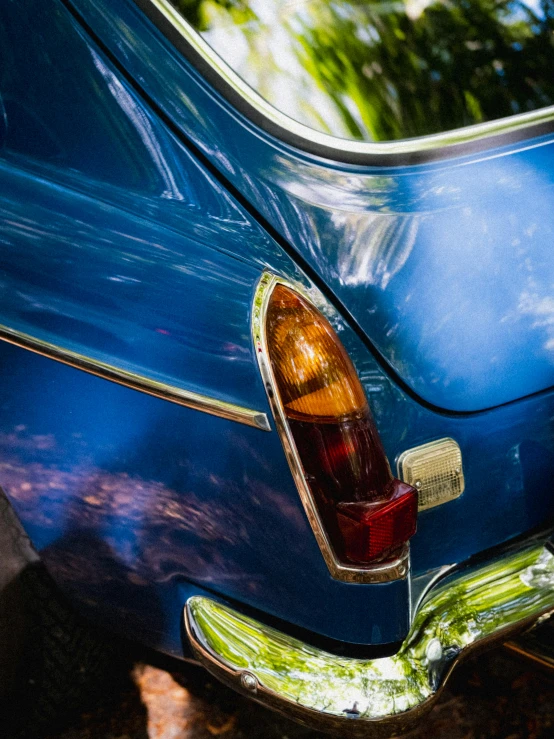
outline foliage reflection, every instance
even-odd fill
[[[315,129],[346,138],[383,141],[425,135],[540,108],[554,103],[554,0],[171,0],[181,13],[239,75],[279,110]]]

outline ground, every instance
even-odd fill
[[[219,684],[200,668],[187,664],[176,672],[174,663],[150,664],[146,661],[136,661],[125,668],[126,675],[115,692],[111,686],[92,711],[83,715],[69,727],[43,739],[212,739],[217,736],[226,739],[315,739],[324,735],[304,728],[241,697]],[[546,672],[501,648],[459,667],[442,697],[422,728],[404,736],[408,739],[551,739],[554,735],[554,673]]]

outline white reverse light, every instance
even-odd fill
[[[456,441],[450,438],[444,438],[408,450],[402,453],[398,460],[398,477],[418,490],[419,510],[425,510],[457,498],[463,493],[465,485],[463,472],[461,451]]]

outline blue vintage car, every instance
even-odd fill
[[[505,642],[554,611],[553,499],[554,457],[554,62],[551,2],[523,0],[381,3],[352,0],[4,0],[0,8],[0,361],[0,452],[2,587],[2,693],[9,697],[33,673],[33,711],[70,700],[63,667],[92,650],[84,621],[180,658],[194,658],[232,687],[311,725],[360,735],[387,736],[417,721],[430,709],[457,660],[488,644]],[[46,676],[56,653],[55,690]]]

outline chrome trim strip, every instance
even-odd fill
[[[0,325],[0,340],[9,343],[115,383],[176,404],[260,429],[266,431],[272,431],[266,414],[180,388],[134,373],[119,368],[50,343],[40,340],[29,335]]]
[[[134,0],[148,14],[148,5],[153,6],[169,26],[180,35],[209,68],[219,76],[244,103],[282,132],[291,135],[300,148],[310,149],[315,146],[321,148],[322,154],[335,155],[340,159],[347,155],[387,158],[403,156],[416,156],[447,148],[443,155],[457,156],[468,152],[458,150],[461,146],[478,142],[485,139],[524,131],[529,128],[554,122],[554,106],[549,106],[541,109],[435,134],[389,142],[363,142],[344,139],[318,131],[287,116],[269,103],[237,74],[178,12],[167,0]]]
[[[268,354],[265,327],[267,306],[274,287],[278,284],[283,284],[300,294],[313,305],[313,302],[301,287],[271,273],[265,271],[260,279],[255,293],[252,314],[252,334],[260,371],[281,441],[305,511],[327,566],[333,578],[347,582],[370,583],[386,582],[406,578],[409,572],[409,544],[404,546],[401,554],[392,561],[363,568],[344,565],[337,558],[320,517],[304,474],[303,467],[297,451],[279,395]]]
[[[403,734],[432,708],[456,664],[471,653],[495,642],[503,642],[554,612],[554,556],[544,544],[535,541],[470,570],[457,572],[457,577],[433,589],[417,613],[408,636],[395,656],[370,660],[347,658],[324,652],[263,624],[209,598],[196,596],[189,599],[185,608],[185,624],[194,655],[211,673],[234,689],[315,728],[358,737],[388,737]]]

